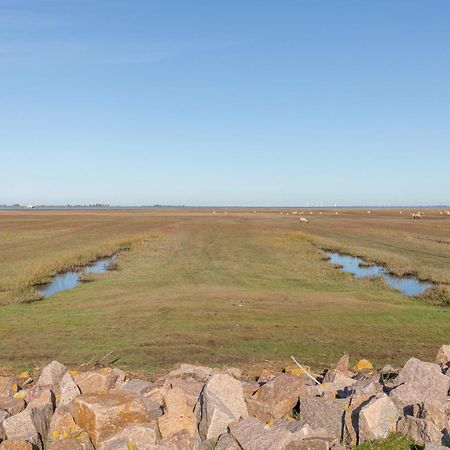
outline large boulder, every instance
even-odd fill
[[[185,393],[179,388],[175,387],[167,391],[164,396],[164,415],[157,419],[159,430],[163,438],[168,438],[182,431],[186,431],[191,438],[195,435],[197,428],[197,422],[196,417]]]
[[[400,371],[398,376],[395,380],[396,386],[390,391],[389,395],[399,410],[407,412],[414,403],[427,403],[437,405],[442,405],[446,402],[447,396],[450,386],[450,377],[442,374],[440,365],[421,361],[415,358],[410,358]]]
[[[290,374],[281,373],[266,383],[252,395],[252,397],[246,401],[249,415],[255,417],[264,422],[268,422],[275,419],[282,418],[291,412],[298,402],[299,396],[305,393],[306,388],[304,379]]]
[[[103,392],[95,394],[89,394],[81,395],[75,398],[70,405],[70,411],[77,425],[87,432],[95,446],[108,439],[130,424],[137,423],[144,423],[148,422],[148,415],[144,404],[141,398],[132,393],[119,391],[112,392]]]
[[[390,433],[395,432],[397,423],[400,417],[400,415],[395,405],[392,401],[386,394],[382,393],[371,399],[366,405],[362,407],[359,413],[358,441],[361,443],[369,440],[382,439],[387,437]]]
[[[448,434],[445,430],[449,425],[449,420],[446,412],[429,404],[417,404],[412,409],[413,416],[408,415],[400,419],[397,427],[399,432],[409,436],[417,443],[421,445],[432,443],[438,445],[450,445],[450,440]]]
[[[248,415],[247,408],[244,400],[241,382],[225,374],[214,374],[208,381],[203,391],[201,403],[202,403],[201,418],[199,429],[201,436],[205,439],[217,439],[222,433],[226,432],[228,425]]]
[[[349,401],[344,399],[328,399],[320,397],[300,397],[300,422],[303,424],[308,424],[314,428],[321,428],[326,429],[330,436],[340,441],[342,437],[344,414],[349,404]]]
[[[52,361],[51,363],[44,367],[38,380],[37,385],[42,386],[51,387],[57,385],[63,376],[67,372],[67,368],[64,365],[57,361]]]

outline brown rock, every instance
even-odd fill
[[[300,395],[305,392],[304,379],[284,373],[281,373],[261,387],[251,398],[246,401],[249,415],[255,417],[264,422],[266,422],[283,417],[291,412],[297,403]]]
[[[157,447],[157,450],[195,450],[200,449],[200,445],[197,439],[192,438],[186,430],[184,430],[173,435],[168,438],[162,440]]]
[[[144,404],[141,398],[129,392],[116,391],[114,392],[103,392],[95,394],[80,395],[74,399],[70,406],[70,411],[74,419],[75,423],[88,433],[94,446],[109,438],[121,430],[126,426],[133,423],[143,423],[148,422],[147,412]]]
[[[24,400],[22,399],[18,399],[13,397],[7,396],[2,395],[1,397],[0,395],[0,410],[2,410],[6,411],[11,415],[13,415],[19,413],[24,410],[26,405]]]
[[[249,398],[260,388],[260,384],[257,381],[249,382],[244,381],[240,383],[242,384],[244,398]]]
[[[164,396],[165,411],[163,416],[159,417],[157,420],[160,432],[163,438],[167,438],[182,431],[186,431],[191,438],[195,435],[197,427],[195,415],[186,395],[181,389],[176,387],[169,390]]]
[[[105,441],[97,448],[100,450],[128,450],[132,449],[145,450],[156,450],[157,448],[156,442],[159,434],[156,425],[148,423],[146,424],[135,424],[126,426],[123,430],[116,434],[106,441]]]
[[[442,345],[439,350],[436,359],[436,363],[442,365],[449,365],[450,363],[450,345]]]
[[[213,369],[203,366],[196,366],[188,364],[181,364],[179,368],[174,370],[169,373],[169,377],[191,376],[200,381],[205,382],[209,376],[211,376],[213,372]]]
[[[199,398],[204,386],[204,383],[196,381],[195,379],[191,378],[184,379],[180,378],[170,379],[170,386],[173,388],[177,387],[183,391],[186,397],[188,404],[193,408],[194,408],[199,399]]]
[[[16,386],[14,380],[10,377],[0,376],[0,395],[12,395],[16,389],[13,388]]]
[[[41,448],[46,438],[50,421],[54,410],[54,398],[53,393],[47,389],[39,393],[37,397],[29,403],[26,409],[19,413],[6,419],[3,423],[3,428],[8,439],[26,440],[35,445]]]
[[[285,449],[288,450],[328,450],[330,447],[328,441],[322,439],[316,438],[312,438],[310,439],[305,439],[303,440],[290,442]]]
[[[123,385],[124,377],[123,372],[117,369],[105,368],[94,371],[76,373],[73,377],[75,382],[78,386],[82,394],[90,394],[110,391],[114,388],[119,388]]]
[[[349,376],[349,356],[348,354],[344,354],[339,360],[337,364],[336,365],[335,370],[346,376]]]
[[[70,441],[76,440],[83,450],[93,450],[94,448],[88,434],[80,427],[75,423],[71,414],[57,409],[52,417],[49,428],[47,445],[46,449],[63,448],[63,444],[70,448],[74,447],[74,443]]]
[[[33,445],[28,442],[24,440],[17,440],[13,439],[15,440],[9,440],[3,441],[0,445],[0,450],[33,450]]]

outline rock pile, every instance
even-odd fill
[[[17,379],[0,376],[0,450],[194,450],[267,450],[321,450],[349,448],[363,442],[386,437],[393,432],[403,433],[430,450],[450,447],[450,344],[440,348],[435,364],[412,358],[398,372],[390,367],[375,371],[368,360],[361,360],[351,369],[348,356],[344,355],[334,368],[319,375],[310,373],[309,369],[292,366],[277,374],[266,371],[256,380],[242,380],[240,370],[233,368],[218,369],[184,364],[153,383],[139,379],[127,378],[124,372],[115,368],[103,368],[86,372],[71,371],[55,360],[44,368],[36,382],[26,372]]]

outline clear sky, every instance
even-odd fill
[[[450,0],[425,0],[154,0],[0,0],[0,203],[72,203],[230,205],[380,204],[450,204]]]

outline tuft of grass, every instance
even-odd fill
[[[437,306],[450,306],[450,290],[444,285],[436,285],[438,286],[433,286],[429,288],[417,297],[420,299],[426,301],[431,304]]]
[[[353,449],[364,450],[421,450],[424,448],[416,444],[408,437],[402,435],[395,432],[385,439],[367,442],[357,446]]]

